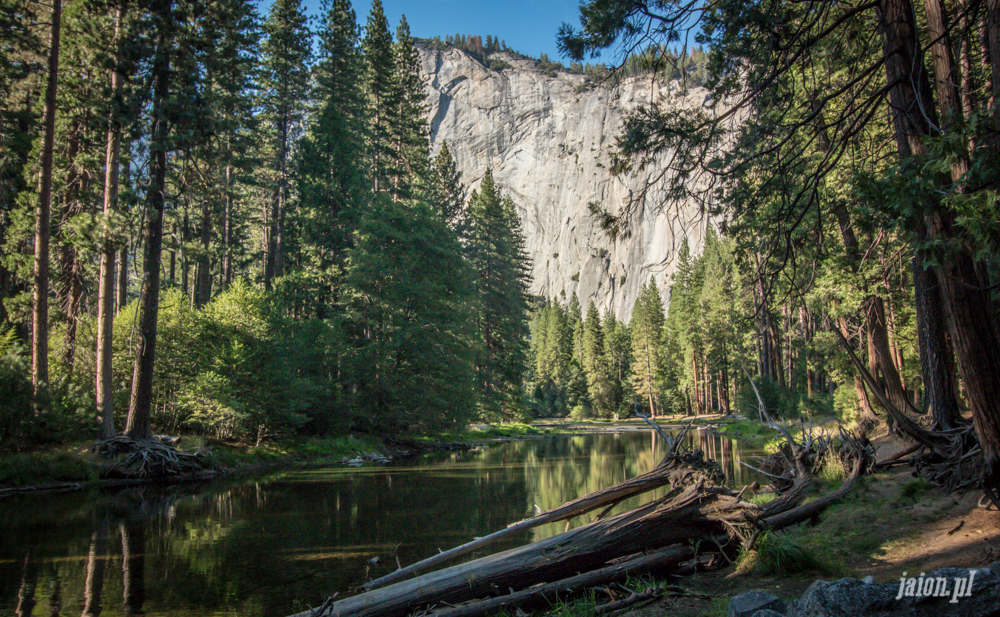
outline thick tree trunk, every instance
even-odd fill
[[[869,298],[866,314],[866,325],[868,336],[869,369],[873,375],[877,375],[876,370],[881,373],[883,386],[890,400],[898,409],[903,410],[910,409],[912,405],[903,387],[899,372],[893,360],[893,354],[888,335],[886,316],[883,299],[877,295]]]
[[[912,261],[915,290],[915,304],[918,340],[925,397],[937,430],[947,430],[965,424],[958,408],[958,393],[955,381],[953,356],[946,339],[946,326],[941,306],[937,278],[933,270],[925,269],[918,255],[914,254]]]
[[[46,387],[49,379],[48,362],[48,333],[49,255],[50,226],[56,101],[58,77],[61,19],[61,0],[53,0],[51,22],[51,38],[44,112],[42,153],[39,186],[39,197],[35,219],[33,279],[32,352],[32,380],[35,397],[39,396]]]
[[[116,248],[107,236],[103,244],[100,260],[98,282],[98,298],[95,401],[101,424],[98,438],[105,440],[115,436],[113,408],[112,343],[113,320],[115,312],[115,279],[114,272]],[[121,132],[120,120],[117,113],[112,111],[109,120],[106,155],[103,211],[107,221],[118,210]],[[121,44],[119,38],[125,16],[125,3],[121,2],[117,10],[115,29],[116,65],[112,72],[112,94],[116,99],[121,96],[123,77],[118,67],[121,57]],[[104,233],[110,234],[110,229]]]
[[[171,0],[157,0],[153,7],[156,18],[157,39],[153,62],[153,102],[152,113],[154,124],[150,149],[150,180],[147,192],[147,211],[144,235],[144,278],[139,310],[138,333],[129,410],[125,434],[138,440],[152,437],[150,418],[159,303],[160,273],[162,245],[168,126],[166,115],[166,107],[169,93],[171,29]]]
[[[926,235],[928,242],[958,247],[935,268],[950,336],[973,416],[973,420],[985,460],[985,486],[994,502],[1000,503],[1000,353],[1000,334],[995,326],[994,313],[997,309],[988,292],[982,287],[969,249],[956,242],[958,235],[954,215],[944,206],[937,204],[935,208],[916,219],[917,237]],[[884,51],[887,81],[891,86],[889,93],[899,154],[902,159],[926,154],[925,138],[931,135],[930,126],[938,122],[929,89],[929,79],[922,61],[913,8],[908,0],[882,0],[880,20],[884,38]],[[996,15],[995,9],[1000,9],[1000,0],[989,0],[988,7],[991,18]],[[950,182],[949,178],[938,180],[943,188]],[[997,54],[1000,49],[991,49],[990,54]],[[1000,61],[1000,55],[990,58]]]

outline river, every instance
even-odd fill
[[[329,593],[348,594],[356,585],[406,564],[504,527],[517,520],[653,469],[664,453],[663,441],[644,430],[510,442],[486,448],[381,467],[309,469],[198,484],[151,486],[15,496],[0,500],[0,615],[133,615],[262,616],[285,615],[320,604]],[[759,478],[739,462],[751,454],[735,441],[698,430],[688,437],[721,463],[733,487]],[[565,521],[524,532],[496,550],[551,536],[565,530]],[[621,505],[619,511],[655,497],[649,493]],[[588,522],[581,516],[572,526]]]

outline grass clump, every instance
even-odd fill
[[[911,502],[915,502],[922,498],[933,485],[923,477],[908,481],[901,486],[897,501],[901,503]]]
[[[762,492],[751,497],[747,500],[751,503],[759,506],[763,506],[777,498],[777,493],[773,492]]]
[[[811,551],[785,536],[767,532],[759,536],[752,549],[741,549],[737,564],[738,572],[754,572],[764,575],[796,574],[811,571],[815,571],[825,574],[831,573],[832,568],[815,556]]]
[[[839,485],[848,477],[848,472],[840,458],[836,456],[827,456],[820,469],[817,475],[822,482],[829,485]]]

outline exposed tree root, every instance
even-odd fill
[[[188,453],[179,451],[160,439],[140,440],[125,436],[119,436],[100,442],[96,449],[101,456],[114,461],[106,476],[111,477],[138,478],[158,478],[195,472],[204,469],[206,465],[204,457],[199,453]]]
[[[924,447],[924,451],[913,458],[917,474],[950,491],[956,491],[974,486],[983,487],[985,482],[985,461],[972,424],[948,430],[928,430],[891,402],[885,391],[866,368],[841,332],[833,327],[834,332],[847,352],[863,380],[889,415],[896,433]]]

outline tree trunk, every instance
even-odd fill
[[[114,263],[116,250],[109,238],[105,237],[100,258],[98,285],[98,300],[95,397],[98,416],[101,420],[99,439],[105,440],[115,436],[113,409],[112,345],[113,318],[115,313],[114,298],[115,287],[114,278]],[[117,210],[119,182],[121,131],[120,120],[117,113],[112,111],[109,118],[106,157],[103,211],[107,221]],[[125,16],[125,2],[118,5],[115,27],[116,64],[112,72],[112,96],[117,100],[121,95],[123,77],[118,66],[121,60],[121,44],[119,38]],[[105,230],[105,234],[110,234],[110,230]]]
[[[63,339],[63,364],[71,375],[75,362],[76,340],[79,315],[83,292],[82,281],[82,265],[79,260],[77,248],[69,241],[71,221],[85,210],[80,196],[86,191],[87,175],[82,169],[78,160],[80,139],[80,134],[87,123],[85,119],[74,121],[71,126],[67,149],[67,158],[68,176],[62,202],[63,203],[59,226],[62,248],[60,256],[60,294],[63,300],[63,311],[66,318],[66,328]]]
[[[211,276],[209,255],[211,236],[211,222],[212,214],[208,199],[203,199],[202,204],[200,236],[201,244],[201,252],[198,258],[194,302],[195,306],[199,307],[207,304],[211,296]]]
[[[138,333],[129,410],[126,428],[126,435],[140,440],[152,437],[150,418],[159,303],[160,267],[162,244],[166,163],[168,129],[166,109],[169,92],[171,31],[171,0],[158,0],[153,6],[158,31],[153,63],[153,91],[152,116],[154,121],[150,151],[150,180],[147,192],[147,211],[144,235],[144,282],[139,305]]]
[[[117,278],[116,301],[116,312],[119,311],[127,305],[128,301],[128,260],[129,262],[128,246],[122,248],[118,251],[116,267]]]
[[[39,199],[36,211],[35,225],[33,279],[32,382],[36,398],[46,389],[49,378],[48,363],[48,330],[49,252],[53,162],[56,102],[58,76],[61,18],[61,0],[53,0],[51,22],[51,38],[45,98],[42,153],[39,186]]]
[[[233,223],[232,214],[233,204],[231,186],[231,174],[232,168],[231,164],[227,162],[225,173],[225,205],[223,239],[222,290],[228,289],[232,281],[233,276],[232,253],[233,230],[232,229]]]
[[[995,503],[1000,503],[1000,353],[1000,335],[995,327],[993,313],[997,310],[988,292],[981,285],[971,253],[967,247],[959,245],[935,270],[940,286],[942,303],[961,376],[964,381],[976,431],[985,458],[985,487]],[[881,0],[881,25],[884,36],[884,52],[887,82],[892,85],[889,92],[898,152],[903,159],[926,154],[925,138],[931,135],[930,125],[936,124],[935,108],[927,85],[929,81],[921,56],[914,15],[909,0]],[[953,214],[939,204],[935,208],[915,220],[917,237],[925,234],[930,243],[953,246],[958,235]],[[988,5],[991,20],[1000,13],[1000,0],[989,0]],[[994,70],[1000,68],[1000,47],[990,50]],[[937,180],[943,188],[949,184],[950,178]],[[994,89],[1000,83],[994,75]]]
[[[940,300],[938,283],[934,272],[924,268],[919,255],[915,253],[912,259],[915,291],[915,306],[918,341],[925,397],[937,429],[944,430],[955,428],[965,423],[958,409],[958,393],[955,381],[953,356],[946,339],[945,325]]]
[[[893,361],[893,355],[888,336],[885,308],[883,299],[879,296],[871,296],[868,300],[866,315],[866,327],[868,334],[868,345],[869,369],[874,376],[880,372],[882,377],[882,384],[891,402],[900,410],[912,409],[912,405],[903,388],[899,372]]]

